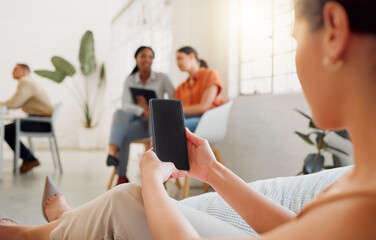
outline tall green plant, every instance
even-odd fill
[[[331,131],[327,130],[323,130],[318,128],[314,123],[311,117],[299,110],[295,109],[295,110],[310,121],[308,125],[310,129],[315,129],[307,134],[300,133],[302,132],[295,131],[295,135],[296,134],[307,143],[316,147],[316,153],[312,153],[307,156],[304,161],[303,169],[301,173],[306,174],[317,172],[324,168],[333,168],[341,166],[339,157],[334,153],[330,152],[330,150],[334,150],[348,156],[348,154],[342,150],[332,146],[325,142],[325,136]],[[333,164],[332,166],[324,166],[324,162],[325,160],[324,155],[321,154],[326,151],[332,154]],[[341,131],[332,131],[336,134],[341,137],[350,140],[346,130]],[[313,136],[314,140],[311,139]]]
[[[93,128],[96,124],[94,120],[96,107],[97,109],[98,99],[105,82],[105,67],[102,62],[98,76],[95,76],[97,67],[95,55],[94,40],[93,33],[87,30],[81,39],[79,54],[80,69],[84,79],[81,85],[75,79],[75,89],[71,89],[72,93],[80,107],[84,118],[84,126],[87,128]],[[36,70],[35,73],[40,76],[51,80],[57,83],[62,83],[67,76],[72,77],[76,74],[76,69],[71,63],[59,56],[52,56],[51,61],[55,69],[54,71],[44,70]]]

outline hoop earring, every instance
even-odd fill
[[[336,71],[340,69],[343,65],[344,62],[341,60],[339,60],[335,63],[334,64],[332,60],[331,62],[331,59],[327,56],[326,55],[323,59],[323,65],[328,69],[332,71]]]

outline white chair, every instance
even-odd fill
[[[17,176],[19,174],[18,161],[20,154],[20,137],[24,136],[28,138],[29,145],[31,153],[34,153],[34,150],[32,142],[33,137],[49,137],[50,148],[52,155],[52,157],[55,170],[58,164],[60,173],[63,172],[58,148],[55,134],[54,129],[54,122],[56,121],[56,117],[61,107],[61,103],[55,104],[54,110],[52,116],[48,118],[44,117],[32,117],[17,119],[15,120],[16,126],[15,148],[14,157],[14,170]],[[51,129],[49,132],[25,132],[21,130],[21,121],[50,123]]]
[[[230,113],[233,103],[233,101],[230,101],[225,104],[221,106],[215,108],[208,111],[203,114],[195,131],[195,134],[205,139],[207,139],[218,162],[219,162],[223,165],[223,161],[219,151],[215,148],[212,145],[223,140],[226,135],[227,131],[228,121]],[[190,181],[189,176],[186,176],[184,181],[183,198],[188,197],[189,193]],[[204,183],[204,191],[208,193],[208,185]]]

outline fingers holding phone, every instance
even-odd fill
[[[151,148],[150,150],[146,151],[143,155],[139,165],[140,167],[141,172],[141,176],[143,176],[143,179],[147,179],[149,176],[152,180],[153,179],[157,178],[162,183],[172,178],[178,178],[186,176],[189,172],[182,170],[178,170],[172,162],[161,162]]]
[[[191,132],[186,128],[187,143],[190,168],[189,175],[195,178],[204,182],[207,182],[208,177],[210,170],[215,165],[213,164],[218,164],[209,144],[207,140],[203,139]]]

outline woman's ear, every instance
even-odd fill
[[[190,55],[188,55],[191,60],[194,59],[196,59],[196,55],[192,52],[190,53],[188,54]]]
[[[346,11],[342,5],[333,1],[331,1],[326,3],[323,9],[324,33],[324,53],[330,60],[334,64],[342,58],[344,54],[349,43],[350,31],[349,17]]]

